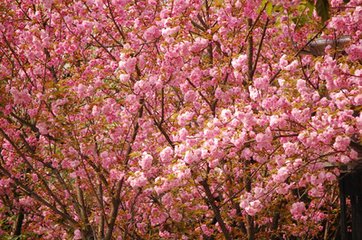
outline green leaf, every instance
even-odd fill
[[[292,21],[296,24],[296,28],[298,29],[304,26],[308,21],[309,20],[308,15],[303,15],[299,17],[292,18]]]
[[[266,12],[268,16],[271,16],[272,15],[273,5],[271,2],[268,2],[266,6]]]
[[[140,152],[132,152],[132,153],[128,155],[132,158],[136,158],[142,156],[142,153]]]
[[[323,23],[329,19],[330,15],[329,16],[329,11],[330,7],[329,2],[328,0],[317,0],[316,5],[317,14],[322,18],[322,21]]]
[[[268,0],[262,0],[262,1],[259,6],[258,8],[258,12],[260,12],[268,2]]]
[[[306,2],[306,6],[309,10],[309,14],[308,12],[309,17],[312,17],[313,15],[314,7],[314,3],[312,3],[309,1]]]
[[[350,0],[344,0],[342,1],[346,4],[350,2]]]

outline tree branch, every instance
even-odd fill
[[[209,186],[207,182],[207,180],[204,180],[199,183],[203,186],[206,195],[207,201],[205,202],[209,203],[214,213],[216,219],[219,224],[220,227],[226,240],[232,240],[232,238],[221,215],[219,207],[215,204],[215,200],[212,194]]]

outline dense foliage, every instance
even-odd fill
[[[340,166],[355,161],[359,154],[350,146],[361,142],[362,117],[359,111],[362,101],[362,1],[248,0],[2,0],[0,11],[0,235],[4,238],[57,239],[332,239],[338,232],[338,179]],[[311,48],[319,40],[322,44]]]

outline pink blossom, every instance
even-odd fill
[[[283,183],[279,185],[276,190],[277,193],[282,195],[286,195],[289,191],[290,186],[288,185],[289,184]]]
[[[209,166],[212,170],[213,169],[219,165],[219,159],[217,158],[214,159],[209,162]]]
[[[278,170],[277,174],[276,174],[272,176],[274,181],[278,183],[281,183],[285,181],[289,176],[289,172],[287,168],[286,167],[282,167],[279,169]]]
[[[185,101],[190,102],[192,102],[196,100],[197,96],[198,95],[194,92],[196,91],[190,90],[188,91],[187,91],[184,97]]]
[[[130,80],[130,75],[128,74],[121,74],[120,73],[119,78],[122,83],[124,83]]]
[[[349,145],[350,143],[350,138],[345,136],[346,137],[341,136],[337,136],[333,145],[333,149],[334,148],[338,151],[345,151]]]
[[[185,141],[186,140],[188,135],[189,135],[188,131],[184,128],[182,128],[179,132],[179,138],[181,141]]]
[[[248,204],[250,205],[245,208],[246,213],[251,216],[255,216],[258,212],[262,210],[263,206],[259,200],[256,200],[251,202]]]
[[[171,236],[170,232],[166,231],[159,231],[159,236],[162,238],[170,238]]]
[[[349,57],[351,61],[357,61],[362,59],[362,40],[359,40],[361,41],[357,44],[354,44],[352,45],[347,49],[346,50],[349,55],[347,56]],[[362,10],[361,13],[362,15]]]
[[[341,6],[339,5],[343,4],[343,0],[332,0],[331,2],[331,6],[336,7]]]
[[[324,190],[325,190],[323,186],[321,185],[323,184],[320,184],[316,186],[308,191],[308,195],[309,195],[313,197],[317,197],[319,198],[323,196],[324,194]]]
[[[142,155],[142,157],[140,161],[139,160],[139,164],[143,170],[146,170],[150,168],[152,164],[153,158],[151,155],[145,152]]]
[[[161,161],[167,163],[171,161],[173,157],[173,149],[171,147],[167,147],[160,152],[160,157]]]
[[[45,135],[49,134],[48,133],[48,131],[46,123],[42,122],[40,122],[36,124],[36,126],[38,129],[40,134]]]
[[[297,203],[293,203],[291,207],[290,211],[293,217],[293,218],[297,219],[301,219],[300,218],[302,215],[306,210],[305,203],[303,202],[295,202]]]
[[[25,89],[18,91],[15,87],[11,88],[10,92],[12,95],[14,99],[14,103],[17,104],[26,104],[31,102],[32,101],[30,96],[27,90]]]
[[[358,94],[360,95],[357,95],[354,99],[355,104],[358,105],[362,105],[362,94]]]
[[[188,111],[184,113],[180,115],[179,115],[178,119],[178,123],[180,126],[184,126],[189,123],[192,119],[194,115],[194,114],[195,113],[191,112]]]
[[[310,109],[308,108],[302,110],[294,108],[293,108],[291,113],[295,121],[300,122],[304,122],[308,120],[310,116]]]
[[[200,227],[204,235],[205,234],[207,236],[211,236],[213,233],[213,229],[212,229],[208,227],[206,226],[208,225],[202,224],[201,227]]]
[[[221,120],[225,122],[230,120],[231,116],[232,118],[232,115],[231,111],[228,109],[223,109],[221,112],[220,116]]]
[[[268,88],[269,84],[269,78],[265,76],[264,77],[256,78],[254,80],[253,84],[255,87],[256,88],[262,90],[266,90]]]
[[[147,178],[145,177],[144,173],[140,172],[141,171],[136,171],[134,174],[134,176],[129,177],[127,181],[128,181],[131,187],[136,188],[140,188],[145,186],[148,182]]]
[[[284,67],[284,70],[292,72],[292,73],[296,71],[299,64],[297,60],[292,61],[289,65],[288,65]]]
[[[78,229],[77,228],[74,232],[74,238],[72,239],[77,240],[78,240],[82,239],[82,235],[80,230]]]
[[[249,149],[251,148],[246,148],[242,151],[242,155],[241,156],[245,159],[249,159],[253,156],[253,152]]]
[[[283,144],[283,146],[285,153],[287,157],[293,156],[294,154],[298,153],[298,145],[295,143],[287,142]]]
[[[246,54],[242,54],[240,55],[236,58],[232,60],[232,64],[233,68],[235,68],[237,70],[242,70],[244,65],[245,67],[247,63],[247,56]]]
[[[254,197],[257,199],[262,197],[265,193],[265,189],[261,187],[256,187],[253,189],[254,195]]]
[[[39,179],[37,174],[32,174],[31,176],[33,181],[36,182],[38,182]]]
[[[350,162],[351,160],[351,158],[347,157],[349,156],[343,155],[339,157],[339,161],[344,164],[346,164]]]
[[[279,65],[282,69],[286,69],[284,68],[288,65],[287,56],[287,55],[284,55],[280,58]]]
[[[46,9],[50,9],[52,5],[53,1],[54,0],[44,0],[42,1],[44,6]]]
[[[317,212],[313,215],[313,219],[315,222],[319,222],[324,220],[327,216],[327,215],[322,212],[319,211]]]
[[[113,180],[117,181],[121,180],[124,176],[125,175],[123,171],[120,171],[115,169],[111,169],[110,172],[110,178]]]
[[[161,31],[155,26],[152,26],[146,30],[143,35],[144,39],[147,41],[152,41],[159,37],[161,35]]]
[[[273,139],[273,137],[270,131],[271,130],[267,128],[265,131],[265,133],[258,133],[255,138],[256,141],[260,147],[264,148],[268,147],[271,143]]]
[[[249,193],[247,193],[243,195],[240,198],[240,206],[243,210],[244,209],[248,206],[249,206],[249,205],[251,198],[251,194]]]
[[[167,218],[167,214],[163,212],[162,212],[157,208],[153,207],[155,208],[152,208],[151,213],[151,225],[154,226],[155,226],[164,222]]]
[[[31,197],[25,196],[27,197],[23,197],[19,199],[19,204],[23,207],[27,208],[31,208],[34,203],[33,204],[33,199]]]
[[[207,47],[209,41],[207,39],[201,38],[199,37],[198,39],[197,37],[191,48],[191,51],[194,52],[198,52],[205,48],[206,48],[206,45]]]
[[[173,220],[177,222],[180,222],[182,219],[182,214],[181,214],[176,210],[178,209],[172,208],[170,211],[170,216],[172,219]]]
[[[199,83],[203,75],[202,71],[198,68],[196,68],[192,70],[190,77],[190,80],[194,83],[192,84],[196,84]]]
[[[119,65],[120,69],[124,70],[129,74],[130,74],[135,71],[135,69],[137,62],[137,58],[131,57],[128,58],[119,62]]]
[[[177,27],[169,28],[169,27],[162,29],[162,36],[166,38],[171,36],[172,35],[176,34],[179,30],[180,28],[179,26],[175,26]]]
[[[191,164],[198,161],[199,159],[197,155],[191,151],[187,151],[184,158],[184,162],[187,164]]]
[[[251,86],[249,86],[250,98],[255,101],[257,100],[260,94],[259,93],[257,89]]]

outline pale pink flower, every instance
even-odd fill
[[[198,156],[191,151],[187,151],[184,158],[184,162],[187,164],[191,164],[197,161],[198,161]]]
[[[273,180],[277,183],[281,183],[285,181],[289,176],[289,172],[287,168],[286,167],[282,167],[279,169],[278,170],[277,174],[275,174],[272,176]]]
[[[82,239],[82,235],[80,230],[78,229],[77,228],[74,232],[74,237],[73,238],[74,240],[78,240]]]
[[[160,152],[160,157],[161,161],[167,163],[171,161],[172,160],[174,151],[173,150],[171,147],[167,147]]]
[[[179,140],[184,141],[186,140],[189,133],[188,132],[185,128],[182,128],[179,132]]]
[[[333,145],[333,149],[334,148],[338,151],[345,151],[348,147],[350,143],[350,138],[346,136],[345,137],[341,136],[337,136]]]
[[[250,205],[246,207],[245,210],[246,211],[248,215],[253,216],[255,216],[258,212],[262,210],[263,206],[261,202],[259,201],[261,200],[254,200],[256,201],[252,201],[248,204]]]
[[[196,100],[197,96],[196,92],[192,90],[188,90],[190,91],[187,91],[184,97],[185,101],[188,102],[192,102]]]
[[[246,66],[247,64],[247,56],[246,54],[242,54],[237,57],[238,58],[233,59],[231,63],[234,69],[238,70],[242,70],[243,66]]]
[[[287,56],[288,55],[284,55],[280,58],[279,65],[281,69],[283,69],[288,65]]]
[[[147,41],[152,41],[159,37],[161,35],[161,31],[155,26],[152,26],[146,30],[143,35],[144,39]]]
[[[117,181],[121,180],[124,176],[125,175],[123,171],[118,170],[114,169],[111,169],[110,172],[110,179],[113,180]]]
[[[37,122],[36,126],[38,129],[40,134],[45,135],[49,134],[48,133],[48,131],[46,123],[42,122],[38,123]]]
[[[293,218],[298,219],[299,219],[306,210],[305,203],[303,202],[295,202],[297,203],[293,203],[291,207],[290,211],[293,217]]]
[[[148,183],[148,181],[143,172],[137,171],[133,174],[135,175],[130,177],[129,176],[128,181],[131,187],[136,188],[140,188],[144,186]]]
[[[145,170],[149,169],[152,165],[153,157],[149,154],[145,152],[142,155],[142,157],[140,161],[139,160],[139,164],[143,170]]]

